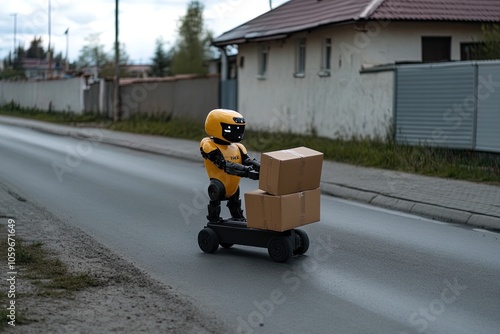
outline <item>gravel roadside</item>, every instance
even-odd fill
[[[16,225],[16,237],[29,243],[42,242],[44,248],[67,265],[70,271],[76,273],[88,273],[99,281],[98,287],[88,287],[67,296],[51,297],[37,295],[37,288],[19,267],[16,282],[16,312],[23,314],[27,321],[14,327],[8,325],[3,329],[7,333],[138,333],[225,333],[229,332],[222,321],[216,319],[215,314],[197,308],[194,301],[175,292],[171,287],[161,284],[78,229],[70,226],[40,207],[26,199],[17,191],[10,186],[0,183],[0,227],[6,231],[8,220],[13,219]],[[0,274],[3,283],[2,293],[7,294],[9,287],[6,281],[8,274],[6,255],[4,255],[4,269]],[[9,301],[5,299],[2,307],[6,310]],[[7,231],[1,235],[7,236]]]

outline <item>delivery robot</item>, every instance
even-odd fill
[[[246,124],[243,116],[236,111],[224,109],[215,109],[208,113],[205,123],[205,130],[208,136],[202,139],[200,143],[200,150],[210,182],[208,188],[209,202],[208,206],[207,225],[198,233],[198,245],[204,253],[213,253],[217,251],[218,247],[229,248],[235,244],[266,248],[271,258],[278,262],[285,262],[293,255],[302,255],[309,249],[309,240],[307,235],[304,231],[296,229],[279,232],[268,230],[256,229],[247,227],[241,204],[239,184],[241,176],[255,180],[259,179],[260,164],[257,160],[250,157],[244,145],[240,143],[243,138]],[[222,201],[226,201],[231,217],[225,220],[220,217]]]

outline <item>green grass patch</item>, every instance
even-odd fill
[[[65,111],[43,111],[33,108],[20,108],[17,104],[10,103],[0,107],[0,113],[1,115],[25,118],[56,123],[66,124],[83,123],[94,123],[99,122],[106,123],[110,123],[110,121],[102,116],[94,113],[76,114]]]
[[[39,288],[39,294],[44,295],[53,293],[55,289],[60,293],[64,293],[78,291],[87,287],[94,286],[98,286],[99,282],[87,273],[74,274],[70,272],[65,264],[58,259],[51,256],[43,247],[43,243],[37,243],[27,244],[21,240],[16,240],[16,263],[26,268],[25,277],[32,280],[35,285]]]
[[[243,142],[249,150],[261,152],[271,151],[299,146],[306,146],[324,153],[325,159],[339,162],[368,167],[372,167],[438,177],[449,178],[500,185],[500,155],[496,154],[462,150],[445,149],[426,146],[410,146],[398,144],[392,141],[373,140],[365,139],[337,140],[311,135],[247,130]],[[0,109],[0,114],[33,118],[53,122],[71,124],[88,124],[93,125],[97,122],[101,126],[112,130],[187,139],[197,141],[206,136],[203,123],[187,119],[173,119],[169,116],[158,115],[154,116],[140,115],[129,119],[114,123],[108,120],[103,120],[99,115],[89,114],[72,116],[59,113],[50,113],[17,109],[9,105]],[[50,120],[51,116],[57,120]]]
[[[71,297],[74,292],[90,287],[100,286],[100,282],[88,273],[72,273],[63,262],[53,256],[44,248],[42,243],[37,242],[33,243],[28,243],[17,237],[15,239],[15,247],[16,270],[18,274],[16,278],[16,282],[23,280],[30,280],[38,290],[33,294],[38,296],[49,297]],[[34,295],[20,290],[17,282],[16,287],[16,317],[15,321],[16,325],[21,325],[30,321],[22,308],[22,299]],[[6,308],[9,301],[5,292],[0,295],[0,303],[2,307],[0,310],[0,316],[2,320],[0,323],[0,329],[8,326],[7,319],[8,312]],[[0,234],[0,252],[7,254],[8,246],[6,233],[3,228]]]
[[[138,117],[133,117],[127,120],[122,121],[109,124],[110,125],[106,127],[111,130],[162,136],[195,140],[200,140],[206,135],[204,129],[204,123],[197,122],[190,119],[171,118],[167,116],[163,117],[159,116],[140,116]]]

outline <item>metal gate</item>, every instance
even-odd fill
[[[395,138],[397,142],[413,145],[426,145],[442,147],[500,152],[500,62],[462,62],[458,63],[405,65],[398,66],[396,72],[395,117]]]

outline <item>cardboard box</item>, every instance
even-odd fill
[[[319,221],[320,219],[320,188],[291,194],[277,196],[271,195],[261,190],[256,190],[245,193],[245,202],[247,222],[247,227],[262,229],[266,230],[281,231],[289,230],[300,226]]]
[[[323,153],[304,147],[297,147],[299,148],[262,153],[259,182],[259,188],[273,195],[284,195],[319,188],[322,168],[323,157]]]

